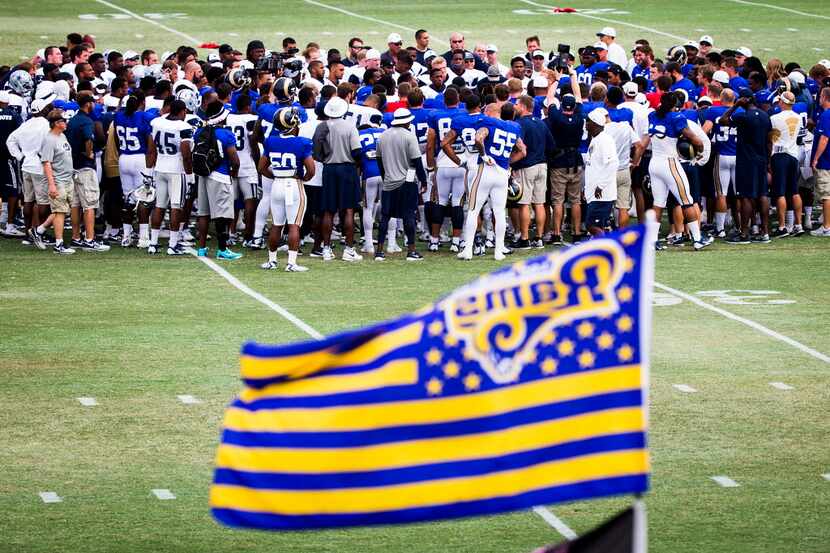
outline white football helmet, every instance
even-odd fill
[[[13,72],[9,77],[7,85],[11,91],[21,96],[26,96],[31,94],[35,88],[34,82],[31,76],[27,71],[19,69]]]
[[[185,105],[189,113],[196,113],[201,106],[201,97],[198,93],[188,88],[182,88],[176,95],[176,99],[181,100]]]

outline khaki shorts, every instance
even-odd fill
[[[83,210],[94,209],[98,207],[100,193],[95,169],[87,168],[75,172],[73,177],[74,193],[72,198],[71,207],[79,207]]]
[[[514,177],[522,186],[523,193],[518,203],[523,205],[534,204],[545,204],[547,197],[547,166],[544,162],[526,168],[520,169],[514,172]]]
[[[208,216],[213,219],[221,218],[234,219],[234,196],[233,183],[215,180],[210,177],[198,177],[197,216],[203,217]]]
[[[815,169],[815,198],[819,200],[830,200],[830,170],[820,169]]]
[[[631,187],[632,183],[630,170],[627,168],[617,172],[616,180],[617,188],[617,198],[615,206],[618,209],[627,210],[631,208],[632,202]]]
[[[64,182],[56,182],[56,185],[58,193],[56,198],[49,197],[49,203],[52,213],[59,213],[68,214],[70,211],[70,207],[73,201],[73,191],[74,187],[72,181]]]
[[[581,202],[582,180],[584,170],[582,166],[575,168],[552,168],[550,171],[551,195],[551,203],[554,205],[563,205],[566,200],[571,204],[577,204]]]
[[[48,188],[46,181],[43,175],[22,171],[22,177],[24,201],[25,203],[35,202],[40,205],[49,205]]]

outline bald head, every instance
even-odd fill
[[[732,106],[735,101],[735,94],[733,90],[729,89],[725,89],[720,93],[720,98],[722,105],[728,106]]]

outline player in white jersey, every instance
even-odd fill
[[[803,134],[803,118],[792,110],[796,99],[792,92],[786,91],[780,95],[778,105],[781,111],[771,116],[772,130],[769,137],[772,153],[770,164],[772,178],[771,189],[776,199],[779,223],[778,228],[772,233],[772,237],[783,237],[803,234],[804,230],[801,224],[793,224],[789,229],[786,222],[787,202],[788,197],[792,206],[794,222],[801,222],[802,201],[798,189],[800,149],[799,136]]]
[[[258,116],[251,111],[251,97],[246,94],[240,94],[236,99],[236,113],[229,114],[226,121],[226,125],[233,133],[236,139],[236,146],[240,161],[240,165],[237,177],[231,178],[234,186],[236,200],[242,199],[244,203],[244,213],[245,235],[244,245],[249,246],[252,238],[255,224],[255,216],[261,194],[261,188],[256,166],[259,156],[259,149],[253,141],[251,136],[254,130]],[[238,212],[234,219],[234,228],[238,216]]]
[[[9,91],[8,107],[19,114],[22,121],[26,121],[30,116],[30,111],[29,107],[31,99],[35,86],[32,78],[26,70],[19,69],[12,72],[8,79],[6,85]]]
[[[193,128],[185,121],[186,111],[185,104],[180,100],[171,100],[167,114],[157,118],[151,122],[151,132],[152,140],[147,142],[146,167],[154,169],[154,181],[156,188],[156,202],[151,219],[149,254],[158,254],[158,242],[161,225],[168,203],[170,207],[170,235],[167,255],[182,255],[186,253],[179,243],[179,228],[182,210],[189,186],[193,186],[195,179],[192,169],[191,151],[193,138]]]

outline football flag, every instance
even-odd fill
[[[312,342],[275,346],[246,343],[241,352],[242,393],[226,409],[210,499],[213,516],[226,525],[261,529],[300,529],[413,522],[501,512],[550,503],[645,491],[648,487],[649,460],[646,443],[647,364],[650,328],[654,236],[646,226],[637,226],[570,248],[519,262],[478,279],[412,315]]]

